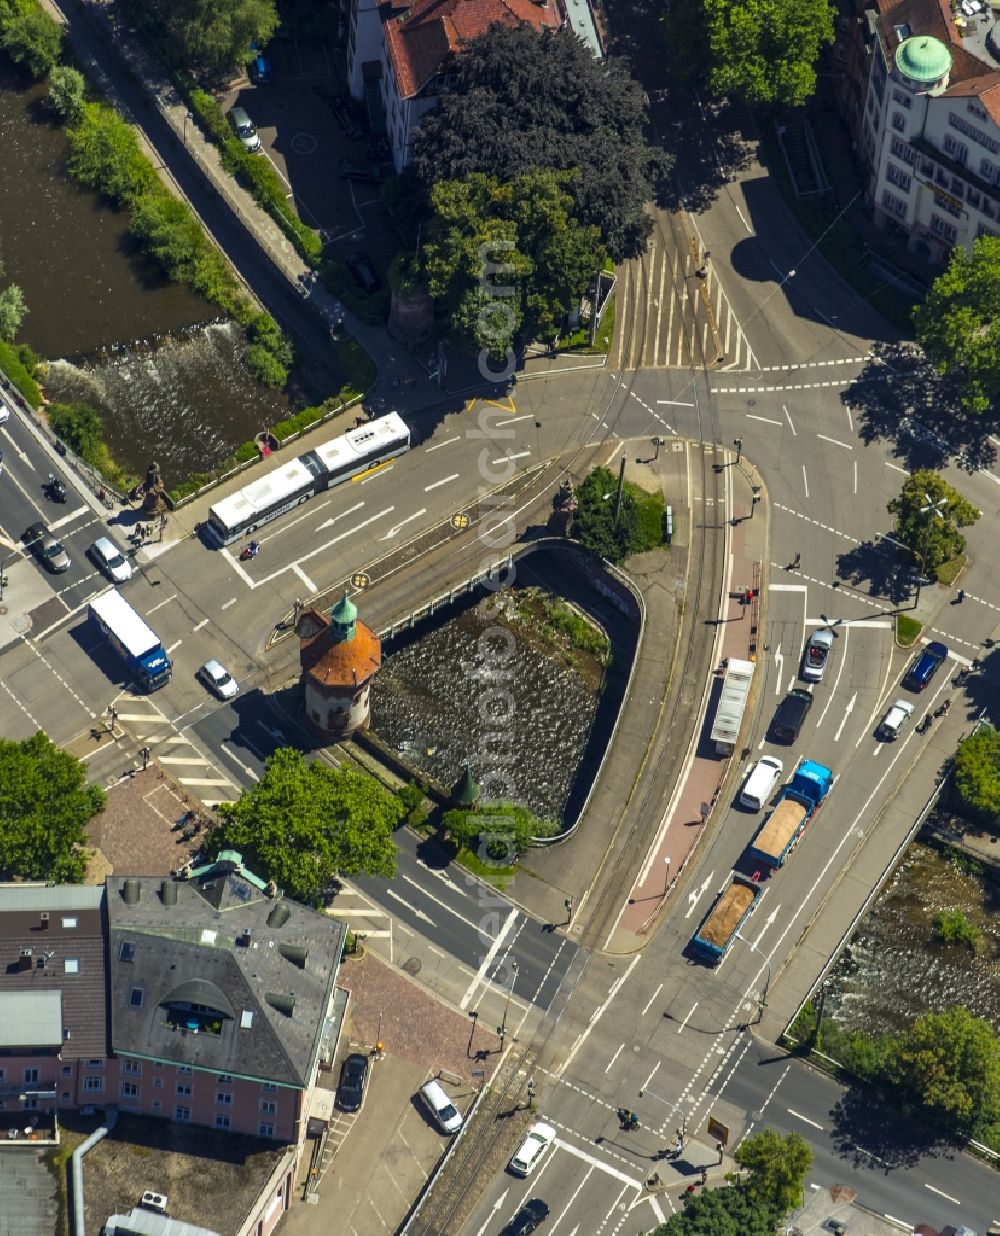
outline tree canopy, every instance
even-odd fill
[[[655,548],[663,543],[665,506],[662,494],[647,492],[630,482],[625,482],[619,516],[615,518],[618,479],[610,470],[598,467],[592,471],[577,490],[578,506],[571,534],[592,550],[611,562],[618,563],[631,554]]]
[[[741,1188],[731,1185],[716,1189],[704,1189],[685,1197],[683,1209],[653,1231],[652,1236],[774,1236],[783,1216],[773,1209],[755,1205]]]
[[[57,62],[62,51],[63,29],[35,0],[0,0],[0,46],[14,62],[25,65],[34,78],[43,77]]]
[[[0,290],[0,339],[9,343],[13,341],[28,310],[21,288],[13,283]],[[4,267],[2,257],[0,255],[0,281],[4,275]]]
[[[887,510],[896,517],[895,538],[910,549],[923,563],[926,570],[933,572],[944,563],[963,553],[967,542],[958,529],[975,523],[982,514],[938,473],[928,469],[919,469],[907,478],[898,497],[887,502]]]
[[[954,786],[964,807],[979,820],[995,827],[1000,823],[1000,732],[988,725],[983,725],[974,733],[961,741],[955,754],[954,773]]]
[[[621,59],[597,60],[579,38],[564,32],[538,34],[529,27],[496,25],[464,46],[455,61],[456,81],[414,133],[412,166],[428,197],[438,180],[463,181],[476,172],[503,183],[536,169],[579,172],[568,186],[580,224],[599,228],[601,240],[615,261],[641,252],[652,224],[643,207],[671,165],[665,153],[647,144],[642,133],[648,110],[643,92]]]
[[[803,1184],[813,1160],[813,1154],[807,1143],[799,1134],[793,1133],[783,1136],[772,1129],[766,1128],[744,1140],[735,1151],[734,1158],[746,1174],[741,1183],[750,1201],[756,1206],[775,1209],[782,1217],[803,1204]]]
[[[442,825],[455,840],[466,846],[477,849],[479,858],[488,865],[511,866],[535,837],[554,836],[559,830],[558,822],[537,817],[525,805],[510,803],[482,803],[477,811],[454,809],[443,814]]]
[[[0,739],[0,879],[9,880],[14,878],[60,882],[79,882],[83,877],[86,864],[86,825],[93,815],[103,810],[107,800],[101,787],[86,784],[84,766],[76,759],[53,744],[41,730],[30,738],[19,742]]]
[[[429,292],[448,310],[453,330],[471,346],[502,357],[519,336],[528,340],[555,335],[573,297],[580,294],[605,261],[596,226],[584,227],[573,216],[570,192],[574,174],[535,170],[514,177],[506,185],[476,172],[463,181],[446,181],[435,184],[431,192],[432,216],[422,257]]]
[[[274,880],[290,897],[312,904],[322,899],[338,876],[366,874],[389,878],[395,873],[395,844],[391,834],[406,812],[401,801],[370,776],[346,769],[333,769],[320,761],[307,762],[300,751],[279,748],[267,761],[264,776],[234,802],[218,805],[220,821],[209,837],[208,846],[214,854],[225,848],[241,851],[247,864],[265,878]]]
[[[189,69],[199,68],[222,76],[249,59],[250,43],[265,44],[277,29],[278,21],[275,0],[117,0],[117,9],[126,20],[142,26],[153,36],[162,55],[172,65]]]
[[[921,304],[916,307],[913,317],[917,338],[938,371],[954,380],[960,401],[967,412],[982,414],[994,408],[1000,391],[1000,238],[986,234],[974,241],[971,253],[959,246],[954,249],[947,269],[939,275]]]
[[[701,77],[707,72],[711,94],[742,99],[753,106],[802,106],[816,90],[816,63],[824,46],[833,41],[835,9],[825,0],[678,0],[669,6],[667,25],[671,66],[683,81]]]
[[[903,1098],[922,1105],[937,1122],[951,1131],[992,1141],[1000,1136],[1000,1041],[989,1021],[974,1016],[965,1008],[956,1006],[939,1013],[926,1013],[900,1036],[887,1062],[887,1075]]]

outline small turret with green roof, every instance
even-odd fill
[[[895,56],[895,67],[904,77],[921,86],[930,86],[947,77],[952,67],[952,56],[946,45],[936,38],[926,35],[917,35],[904,39],[898,46]]]
[[[346,588],[341,599],[331,611],[331,627],[337,642],[349,642],[355,638],[357,616],[358,612],[356,606],[351,602]]]
[[[480,797],[480,788],[472,776],[469,764],[467,762],[462,774],[451,790],[451,800],[457,808],[468,810],[476,810]]]

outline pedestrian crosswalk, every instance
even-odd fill
[[[709,257],[703,253],[694,234],[685,230],[683,220],[660,211],[646,251],[618,268],[615,295],[615,328],[608,366],[618,370],[699,366],[740,370],[757,368],[756,358],[731,307]]]
[[[158,764],[193,797],[207,807],[212,807],[223,801],[231,801],[239,797],[240,789],[205,753],[190,737],[178,731],[175,724],[167,718],[151,697],[125,695],[115,701],[116,724],[136,741],[135,756],[141,760],[143,749],[148,750],[148,760]]]

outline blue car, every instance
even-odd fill
[[[256,52],[249,66],[249,78],[255,84],[263,84],[272,81],[272,68],[269,60],[262,52]]]
[[[904,686],[914,692],[920,692],[924,690],[948,656],[948,648],[941,642],[931,642],[926,645],[912,665],[904,681]]]

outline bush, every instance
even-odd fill
[[[14,62],[25,65],[34,78],[43,78],[57,63],[62,51],[63,28],[32,0],[9,0],[8,4],[0,9],[0,46]]]
[[[959,910],[944,910],[935,914],[933,921],[933,929],[936,938],[945,943],[958,943],[966,945],[974,955],[979,955],[982,951],[984,942],[983,931]]]
[[[371,325],[383,325],[388,319],[391,303],[390,294],[384,287],[369,295],[360,289],[343,261],[330,253],[323,258],[319,276],[327,290],[339,299],[362,321]]]
[[[36,409],[42,404],[42,392],[23,360],[20,348],[0,340],[0,368],[29,404]]]
[[[1000,821],[1000,733],[991,726],[984,724],[960,743],[956,753],[954,786],[965,811],[974,818],[992,828]]]
[[[579,505],[573,528],[573,536],[593,551],[613,563],[619,563],[627,556],[657,547],[663,543],[664,533],[665,503],[661,493],[648,493],[630,482],[625,482],[619,517],[615,519],[617,477],[606,468],[596,468],[577,490]]]
[[[104,426],[100,414],[92,407],[84,403],[65,404],[53,403],[46,407],[47,418],[52,429],[78,456],[96,470],[108,483],[121,490],[129,489],[134,482],[134,477],[115,461],[103,439]]]
[[[65,66],[57,66],[50,72],[47,105],[70,125],[76,123],[80,117],[85,96],[86,84],[82,73],[73,67]]]

